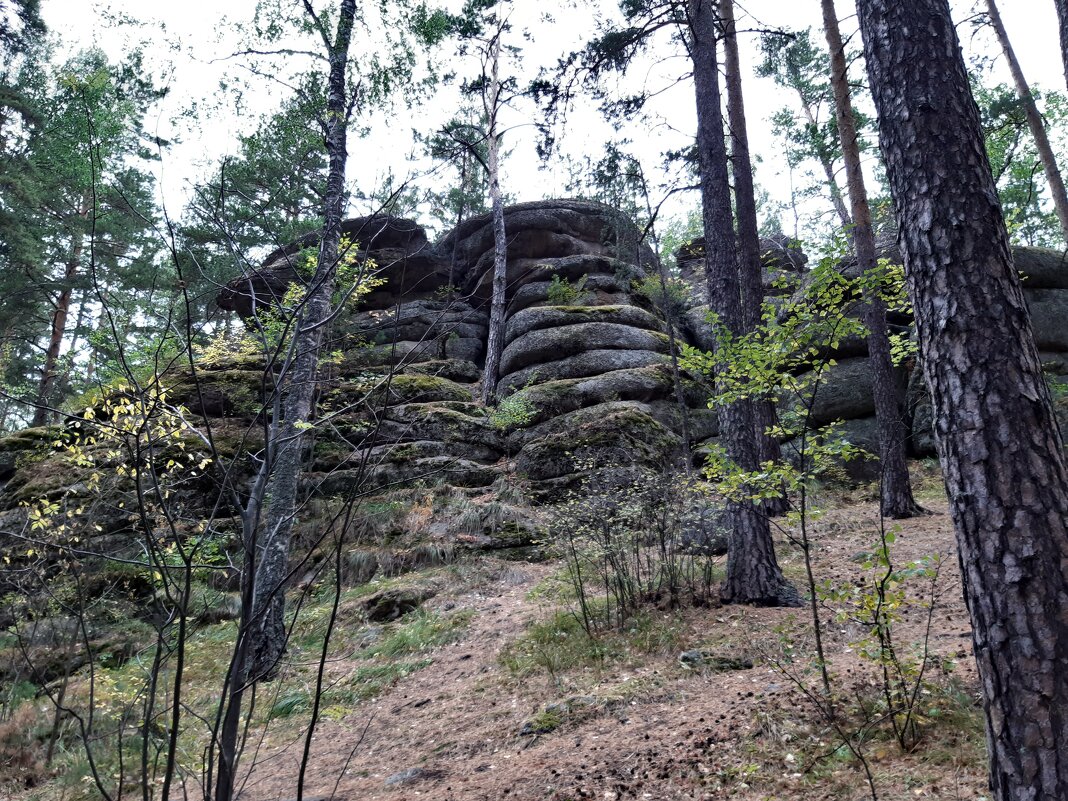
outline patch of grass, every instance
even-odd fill
[[[577,595],[569,566],[565,565],[543,578],[532,588],[527,593],[527,599],[533,601],[543,601],[561,603],[567,603],[576,599]]]
[[[391,662],[362,666],[355,671],[345,686],[336,687],[324,693],[324,701],[327,706],[347,703],[352,704],[375,697],[396,682],[430,665],[433,660],[428,658],[413,661]]]
[[[947,779],[957,784],[954,797],[978,798],[986,784],[986,756],[982,712],[972,692],[953,676],[929,685],[925,691],[923,735],[914,751],[903,753],[885,725],[868,725],[880,718],[872,715],[874,684],[858,679],[839,707],[840,722],[872,770],[879,798],[904,798],[930,794],[917,791],[945,785]],[[866,785],[863,767],[852,749],[841,740],[835,730],[795,691],[754,707],[752,732],[738,738],[738,747],[720,752],[728,757],[704,781],[713,792],[736,786],[741,773],[747,773],[746,782],[763,797],[809,797],[808,792],[818,791],[821,798],[856,798],[857,788]]]
[[[623,629],[615,629],[590,636],[573,613],[561,610],[545,621],[533,623],[521,637],[504,648],[500,657],[501,664],[516,678],[525,678],[544,671],[554,680],[567,671],[583,668],[602,669],[610,664],[630,664],[649,654],[666,652],[678,648],[683,636],[682,622],[675,616],[648,613],[635,616],[629,620]]]
[[[987,758],[985,732],[985,723],[981,705],[971,691],[956,677],[950,677],[940,684],[934,686],[926,706],[925,717],[929,728],[918,752],[926,763],[936,765],[970,766],[981,772],[985,770]]]
[[[564,715],[563,711],[557,708],[545,709],[540,711],[530,718],[524,730],[532,734],[544,734],[552,732],[561,726],[564,722]]]
[[[320,713],[325,717],[336,720],[345,717],[361,702],[377,697],[392,685],[432,663],[431,658],[412,661],[390,662],[360,666],[341,682],[324,689],[320,704]],[[269,718],[275,720],[309,712],[313,706],[311,692],[306,688],[294,688],[283,693],[273,703]]]
[[[384,657],[389,658],[425,652],[435,647],[453,642],[459,639],[473,616],[473,610],[460,610],[447,616],[423,610],[419,610],[406,616],[406,622],[393,628],[381,642],[366,650],[364,654],[369,658]]]
[[[270,714],[270,719],[284,718],[306,710],[310,707],[310,698],[308,692],[302,689],[292,689],[282,694],[277,698],[272,706]]]

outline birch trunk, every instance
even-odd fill
[[[499,178],[499,147],[498,116],[500,96],[499,65],[501,31],[499,29],[491,45],[489,83],[486,109],[488,121],[488,166],[489,190],[492,207],[492,221],[494,236],[494,261],[490,315],[486,358],[481,395],[482,404],[489,405],[495,403],[499,368],[504,341],[505,306],[507,285],[507,245],[503,203]]]
[[[284,593],[297,495],[307,436],[302,426],[312,418],[316,387],[320,346],[331,308],[340,239],[347,154],[347,96],[345,72],[355,15],[355,0],[342,0],[335,41],[329,52],[330,67],[326,116],[329,169],[323,208],[323,226],[316,268],[295,327],[291,352],[280,378],[284,391],[282,420],[274,422],[270,456],[272,467],[267,486],[268,503],[261,526],[256,533],[252,615],[246,626],[249,650],[247,675],[250,680],[272,677],[285,648]]]

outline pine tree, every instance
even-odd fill
[[[973,74],[972,92],[979,106],[987,150],[1010,236],[1015,244],[1034,246],[1061,247],[1063,234],[1055,212],[1043,203],[1044,193],[1041,186],[1043,173],[1041,160],[1030,129],[1025,110],[1015,90],[1006,84],[986,86]],[[1061,93],[1045,92],[1041,97],[1047,129],[1052,132],[1063,130],[1068,122],[1068,99]]]
[[[3,278],[8,290],[0,299],[11,325],[2,333],[10,346],[40,347],[32,424],[46,424],[71,387],[58,384],[70,371],[61,366],[61,351],[69,342],[72,305],[100,304],[99,292],[106,287],[122,288],[131,318],[136,314],[129,306],[152,281],[150,266],[155,249],[148,234],[155,216],[152,179],[142,165],[151,157],[144,144],[143,119],[150,105],[162,95],[145,77],[139,54],[131,54],[123,64],[110,64],[100,51],[87,51],[56,68],[42,61],[48,51],[40,50],[23,60],[14,88],[26,109],[20,133],[2,155],[15,178],[0,187],[0,226],[6,244],[1,255],[9,267]]]
[[[906,518],[922,512],[912,494],[905,449],[907,433],[902,414],[904,397],[895,379],[886,314],[886,303],[874,287],[865,298],[864,321],[868,331],[868,344],[877,422],[879,428],[880,488],[882,514],[892,518]],[[850,92],[845,49],[833,0],[822,0],[824,27],[830,55],[830,79],[835,101],[837,125],[846,172],[848,193],[852,212],[852,222],[849,233],[862,276],[872,281],[878,270],[876,242],[862,168],[858,129]]]
[[[823,175],[823,182],[841,224],[849,227],[851,219],[838,178],[838,164],[841,158],[838,133],[833,112],[833,98],[827,77],[825,57],[813,41],[811,31],[807,30],[787,35],[775,32],[764,34],[762,41],[763,59],[757,70],[758,75],[771,78],[779,85],[794,92],[797,96],[801,111],[800,121],[794,111],[787,108],[776,113],[773,119],[775,130],[786,142],[786,157],[793,167],[810,158],[818,163]]]
[[[711,310],[716,316],[716,324],[728,337],[743,333],[744,324],[728,172],[728,160],[718,78],[717,32],[719,22],[713,0],[690,0],[688,11],[698,124],[697,137],[705,243],[705,272]],[[796,593],[785,580],[778,565],[767,519],[754,502],[746,501],[730,503],[731,530],[728,555],[727,574],[720,593],[723,602],[774,605],[797,602]],[[750,403],[742,401],[720,407],[720,434],[730,457],[743,471],[754,471],[758,465],[755,424]]]
[[[741,288],[739,278],[724,122],[719,89],[717,42],[720,26],[716,0],[691,0],[687,3],[651,0],[624,4],[625,25],[607,30],[561,63],[563,72],[580,73],[586,86],[598,93],[608,114],[629,115],[641,110],[649,95],[642,93],[615,101],[607,100],[598,82],[607,74],[624,71],[662,30],[678,35],[675,41],[683,41],[692,67],[698,124],[695,150],[701,189],[707,289],[718,330],[728,336],[740,334],[743,325]],[[797,604],[797,593],[784,579],[776,558],[767,517],[751,502],[730,504],[731,528],[727,577],[720,593],[729,602],[764,604]],[[750,403],[734,403],[720,410],[720,432],[730,456],[743,470],[754,470],[758,465],[757,430]],[[551,118],[573,100],[570,93],[576,81],[561,78],[554,82],[544,81],[537,86]]]
[[[219,286],[238,272],[254,268],[266,250],[277,249],[321,228],[327,161],[323,145],[324,133],[320,120],[325,101],[320,76],[308,75],[277,111],[262,117],[254,133],[240,137],[237,155],[222,159],[209,179],[196,186],[180,227],[180,246],[191,295],[207,315]]]
[[[1007,34],[995,0],[986,0],[987,14],[1006,59],[1037,148],[1046,177],[1054,207],[1061,226],[1064,242],[1068,245],[1068,195],[1048,137],[1042,117]]]
[[[738,239],[738,267],[742,299],[742,330],[746,333],[753,331],[760,324],[764,300],[763,269],[752,162],[750,155],[741,76],[739,49],[733,0],[720,0],[719,12],[723,29],[728,118],[731,146],[730,157],[733,177]],[[771,399],[756,398],[751,400],[758,458],[759,462],[775,462],[783,457],[778,440],[766,433],[778,421]],[[764,507],[768,514],[777,515],[786,511],[786,498],[765,500]]]
[[[1059,38],[1061,50],[1062,60],[1064,67],[1066,86],[1068,86],[1068,0],[1054,0],[1058,22]]]
[[[1068,796],[1068,625],[1063,613],[1068,601],[1068,466],[1033,336],[1027,306],[1013,260],[982,137],[980,123],[947,0],[859,0],[858,9],[870,84],[879,117],[880,139],[904,250],[906,275],[914,305],[923,368],[934,409],[936,439],[955,528],[986,717],[991,788],[996,801],[1055,801]]]

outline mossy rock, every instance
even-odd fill
[[[260,413],[266,394],[272,392],[274,379],[262,369],[239,369],[235,368],[198,372],[196,381],[192,376],[186,375],[176,379],[164,380],[169,402],[185,406],[195,413],[207,417],[253,417]]]
[[[359,371],[374,368],[390,367],[403,361],[408,364],[421,361],[440,360],[445,357],[443,343],[434,340],[424,341],[400,341],[386,345],[375,345],[357,338],[345,343],[343,347],[344,355],[338,371],[343,375],[351,375]]]
[[[479,488],[491,486],[501,473],[501,469],[491,464],[480,463],[450,455],[417,459],[409,461],[383,463],[369,470],[351,469],[337,469],[327,473],[307,472],[301,476],[303,490],[316,492],[324,496],[347,496],[354,490],[362,491],[406,484]]]
[[[56,442],[65,441],[70,435],[62,426],[44,426],[25,429],[0,437],[0,482],[7,481],[16,475],[17,471],[48,459],[55,454]]]
[[[663,353],[644,350],[593,349],[565,358],[529,366],[506,375],[498,382],[497,391],[501,396],[528,386],[546,382],[589,377],[624,369],[634,369],[660,364],[670,364],[670,357]]]
[[[565,413],[615,400],[629,400],[647,402],[673,397],[674,387],[671,370],[667,365],[659,364],[640,368],[617,370],[591,377],[553,381],[536,385],[520,390],[535,410],[528,427]]]
[[[1061,250],[1033,247],[1012,247],[1012,253],[1015,267],[1021,273],[1024,289],[1068,289],[1068,256]]]
[[[461,457],[472,462],[493,463],[501,457],[499,450],[469,442],[445,442],[434,440],[415,440],[378,445],[366,450],[335,450],[317,453],[312,469],[316,471],[327,471],[347,464],[356,465],[366,462],[370,470],[376,472],[386,470],[402,469],[409,464],[414,464],[426,459],[455,458]]]
[[[55,425],[50,425],[23,429],[0,436],[0,453],[14,453],[41,450],[51,450],[54,442],[64,437],[68,433],[63,426]]]
[[[220,458],[227,460],[242,460],[250,453],[258,452],[262,447],[264,440],[264,433],[262,425],[254,423],[250,423],[246,418],[223,418],[211,421],[211,436]],[[198,442],[198,449],[203,446]]]
[[[466,405],[436,404],[408,404],[388,409],[381,423],[380,434],[388,440],[397,441],[404,439],[431,439],[446,442],[468,442],[504,451],[501,433],[491,424],[482,407],[476,407],[479,413],[474,415]]]
[[[502,352],[500,370],[505,375],[530,366],[558,360],[590,350],[610,350],[651,351],[655,353],[668,353],[670,342],[668,337],[660,332],[612,322],[581,322],[573,324],[531,331],[515,338]]]
[[[558,478],[604,464],[661,465],[673,458],[681,444],[679,437],[659,423],[647,413],[636,408],[619,408],[600,415],[591,415],[578,427],[560,431],[535,439],[524,446],[516,459],[516,469],[533,481]]]
[[[513,314],[507,321],[505,331],[505,346],[519,337],[534,331],[586,323],[613,323],[653,331],[662,331],[663,325],[659,319],[643,309],[629,305],[607,305],[603,306],[540,306],[528,308]]]
[[[616,306],[629,304],[632,297],[631,282],[625,275],[585,273],[583,308],[589,308],[601,305]],[[509,305],[510,311],[514,314],[529,307],[548,304],[548,295],[552,282],[546,280],[527,283],[519,288]]]
[[[344,383],[331,392],[323,402],[327,408],[338,407],[353,403],[377,406],[414,403],[449,402],[471,402],[472,396],[469,388],[443,377],[413,372],[394,376],[387,381],[383,378]]]
[[[480,380],[482,372],[474,361],[460,359],[442,359],[417,363],[408,368],[408,371],[447,379],[458,383],[471,384]]]

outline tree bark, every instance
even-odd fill
[[[294,326],[292,346],[277,379],[281,392],[281,418],[271,421],[266,462],[254,480],[242,518],[242,534],[246,557],[246,571],[242,578],[242,612],[238,638],[227,679],[227,698],[220,706],[219,730],[209,749],[207,782],[212,785],[211,768],[217,768],[211,801],[233,801],[240,749],[241,714],[245,692],[259,681],[273,677],[286,647],[284,608],[290,546],[299,481],[305,447],[305,432],[300,424],[308,421],[312,414],[316,390],[319,351],[330,313],[340,243],[347,150],[348,101],[345,72],[356,12],[356,0],[341,0],[334,42],[327,45],[329,67],[327,105],[325,119],[328,174],[323,206],[323,226],[317,261],[301,313]]]
[[[830,154],[825,152],[823,148],[817,148],[819,161],[824,172],[833,205],[844,227],[852,222],[840,187],[836,179],[834,164]],[[802,98],[802,107],[809,124],[814,131],[819,127],[812,109],[806,99]]]
[[[499,28],[491,44],[489,85],[486,107],[488,121],[488,174],[494,236],[494,266],[487,350],[481,397],[483,404],[488,405],[495,402],[499,367],[504,341],[505,306],[507,283],[507,245],[503,203],[499,180],[499,137],[497,121],[500,96],[499,63],[501,30]]]
[[[249,649],[248,680],[272,677],[285,648],[284,591],[299,480],[307,437],[301,426],[312,418],[320,349],[324,328],[330,314],[341,232],[347,152],[347,112],[346,67],[355,15],[355,0],[342,0],[335,41],[329,51],[330,66],[326,115],[326,145],[330,165],[323,208],[323,225],[317,264],[293,334],[292,355],[281,375],[284,382],[283,420],[275,422],[271,457],[273,464],[267,487],[268,504],[262,525],[256,535],[252,614],[248,624]]]
[[[40,426],[47,424],[51,416],[52,393],[55,382],[57,365],[64,336],[73,293],[72,283],[78,272],[84,248],[85,233],[78,228],[73,235],[70,256],[64,267],[63,284],[53,312],[48,344],[41,373],[34,413],[31,425]],[[76,226],[88,218],[90,207],[90,198],[83,197],[76,213]]]
[[[731,153],[738,235],[738,268],[742,301],[742,330],[748,334],[760,324],[763,300],[763,269],[752,166],[749,147],[733,0],[720,0],[719,13],[723,30],[725,84],[727,92],[727,106],[731,143]],[[757,453],[760,462],[778,462],[782,457],[779,441],[765,432],[777,422],[774,406],[768,398],[757,398],[752,401]],[[771,515],[783,514],[788,506],[784,498],[765,500],[764,511]]]
[[[1063,65],[1065,74],[1066,86],[1068,86],[1068,0],[1054,0],[1058,21],[1060,45]]]
[[[711,310],[718,316],[718,324],[735,336],[743,330],[743,321],[731,203],[728,168],[718,76],[716,0],[690,0],[688,5],[697,115],[697,139],[705,242],[706,276]],[[721,600],[725,603],[751,603],[761,605],[797,604],[797,592],[785,581],[776,558],[767,518],[752,501],[728,503],[731,527],[726,578],[721,588]],[[754,471],[759,463],[751,403],[737,402],[720,407],[720,433],[729,455],[743,471]]]
[[[34,414],[31,425],[36,426],[46,425],[52,416],[52,393],[55,382],[57,365],[66,328],[72,295],[71,283],[76,275],[82,251],[82,235],[78,234],[71,258],[64,267],[64,285],[59,294],[52,317],[48,346],[45,353],[45,360],[42,368]]]
[[[923,365],[934,408],[935,433],[958,543],[960,563],[985,707],[993,797],[999,801],[1053,801],[1068,798],[1068,531],[1068,469],[990,169],[980,123],[947,0],[860,0],[858,7],[870,82],[880,122],[881,142],[905,256],[906,274],[914,305]]]
[[[923,513],[912,494],[905,449],[907,432],[902,413],[904,402],[903,393],[895,380],[886,316],[886,304],[875,290],[865,300],[864,319],[869,331],[867,340],[873,379],[873,391],[879,435],[881,510],[886,517],[901,519]],[[822,0],[824,28],[830,56],[830,79],[834,97],[852,214],[851,238],[861,272],[870,276],[877,270],[877,252],[871,216],[862,169],[857,126],[849,88],[844,45],[833,0]]]
[[[985,0],[991,24],[1006,58],[1019,98],[1024,110],[1046,176],[1055,210],[1066,243],[1068,243],[1068,195],[1040,114],[1031,91],[1009,40],[995,0]]]

